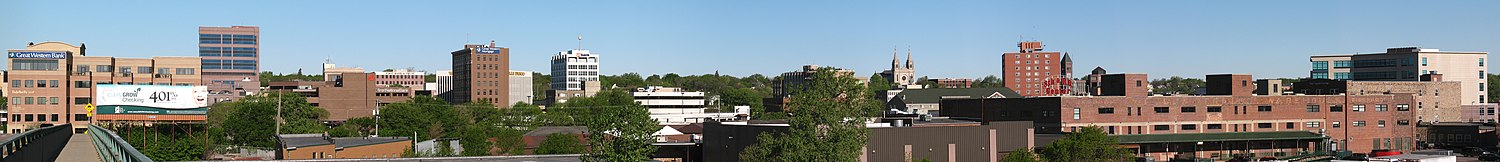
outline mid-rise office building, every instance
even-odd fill
[[[692,114],[703,113],[707,106],[707,99],[704,92],[699,92],[687,91],[681,88],[674,87],[646,86],[648,87],[637,88],[631,93],[635,101],[648,108],[651,114]]]
[[[1067,53],[1057,52],[1044,52],[1042,42],[1018,42],[1019,52],[1010,52],[1002,54],[1002,74],[1005,79],[1005,86],[1025,96],[1054,96],[1070,94],[1072,83],[1072,61]]]
[[[551,81],[550,86],[552,90],[583,90],[585,81],[599,81],[599,55],[591,53],[589,50],[576,49],[560,52],[552,57],[551,62]]]
[[[1102,76],[1101,88],[1103,92],[1101,96],[1070,96],[1015,98],[963,99],[942,100],[942,114],[955,118],[978,119],[984,121],[1033,121],[1036,130],[1043,133],[1075,131],[1083,127],[1100,127],[1142,156],[1163,159],[1190,157],[1207,158],[1225,158],[1237,154],[1254,153],[1258,155],[1267,155],[1279,152],[1288,155],[1318,151],[1328,148],[1358,152],[1377,150],[1409,151],[1415,149],[1418,140],[1415,125],[1415,94],[1401,92],[1334,95],[1253,95],[1252,79],[1249,75],[1235,74],[1209,75],[1206,80],[1207,94],[1199,96],[1148,96],[1145,90],[1149,85],[1145,74],[1112,74]],[[1183,148],[1192,148],[1198,146],[1195,151],[1184,153]]]
[[[448,70],[437,71],[434,75],[435,77],[435,81],[429,89],[432,90],[432,94],[438,98],[442,99],[446,101],[453,101],[452,96],[449,92],[453,89],[453,78],[452,71]]]
[[[405,87],[412,87],[413,90],[420,90],[424,89],[425,83],[426,72],[409,69],[393,69],[395,70],[387,71],[375,72],[375,80],[376,84],[387,85],[399,85]]]
[[[87,114],[86,106],[94,103],[95,86],[101,84],[198,86],[203,84],[199,70],[201,61],[199,57],[116,58],[107,56],[87,56],[85,45],[76,46],[60,42],[29,43],[25,49],[7,50],[9,71],[7,75],[9,90],[4,92],[10,97],[8,106],[9,120],[7,127],[11,133],[19,133],[27,130],[46,126],[67,124],[71,123],[75,129],[85,129],[90,118]],[[180,114],[120,114],[108,116],[95,116],[100,120],[143,120],[166,121],[205,121],[203,114],[190,115]]]
[[[914,63],[911,57],[910,49],[908,48],[907,59],[903,67],[897,56],[896,49],[893,49],[893,58],[891,64],[891,68],[879,73],[882,77],[893,84],[893,89],[919,88],[914,72],[915,72]]]
[[[309,104],[324,109],[329,112],[328,121],[342,121],[352,118],[374,116],[378,106],[410,100],[415,94],[413,87],[392,87],[386,84],[380,84],[372,79],[377,75],[373,73],[343,73],[332,75],[333,81],[296,81],[274,82],[269,83],[268,91],[297,93],[305,97]]]
[[[510,79],[509,88],[509,99],[512,103],[512,104],[498,106],[507,106],[512,105],[515,103],[523,103],[532,104],[535,96],[534,95],[533,73],[529,71],[516,71],[512,70],[509,74]]]
[[[1389,48],[1383,53],[1328,55],[1310,56],[1312,68],[1310,78],[1324,79],[1370,81],[1418,81],[1423,74],[1443,74],[1443,80],[1462,82],[1462,104],[1467,105],[1487,103],[1486,80],[1486,64],[1487,52],[1467,52],[1441,51],[1437,49],[1426,49],[1418,47],[1402,47],[1398,48]]]
[[[466,44],[463,49],[451,52],[452,58],[453,89],[448,93],[451,93],[451,100],[446,100],[454,103],[485,102],[495,105],[509,105],[509,81],[509,48],[496,46],[494,40],[487,44]]]
[[[202,81],[209,89],[210,103],[214,103],[234,100],[259,91],[260,83],[258,75],[260,71],[259,66],[259,27],[253,26],[205,27],[198,28],[199,36],[199,55],[202,59]]]

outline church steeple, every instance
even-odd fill
[[[914,63],[912,59],[911,52],[911,50],[909,46],[908,51],[907,60],[905,65],[907,69],[914,69]]]
[[[891,69],[898,69],[900,68],[899,63],[899,59],[898,55],[899,51],[898,48],[894,47],[893,48],[892,61],[891,65]]]

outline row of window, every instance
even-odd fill
[[[566,65],[567,67],[567,69],[598,69],[598,65]]]
[[[49,121],[56,122],[61,120],[59,114],[11,114],[10,121],[23,122],[44,122]],[[89,121],[88,117],[84,114],[74,114],[73,121]]]
[[[1224,124],[1180,124],[1175,126],[1180,130],[1198,130],[1200,125],[1207,130],[1217,130],[1224,129]],[[1322,126],[1322,122],[1316,121],[1312,121],[1308,122],[1303,122],[1303,127],[1308,128],[1319,128]],[[1170,131],[1174,125],[1152,125],[1152,130],[1159,131]],[[1262,129],[1269,129],[1275,127],[1276,123],[1256,123],[1254,127]],[[1354,121],[1350,123],[1350,127],[1365,127],[1368,123],[1365,121]],[[1286,122],[1282,124],[1284,129],[1295,129],[1297,122]],[[1378,120],[1376,123],[1376,127],[1383,128],[1387,126],[1387,121],[1383,120]],[[1335,128],[1342,128],[1342,123],[1338,121],[1332,121],[1330,127]],[[1406,120],[1399,120],[1395,123],[1398,125],[1411,125],[1410,121]]]
[[[1097,108],[1098,114],[1115,114],[1116,112],[1115,108],[1111,107]],[[1197,112],[1197,107],[1190,106],[1179,107],[1180,112],[1185,113],[1193,113]],[[1266,105],[1256,106],[1256,112],[1268,112],[1273,111],[1273,106]],[[1153,113],[1168,113],[1172,112],[1170,107],[1153,107]],[[1361,104],[1351,106],[1351,111],[1358,112],[1362,112],[1366,111],[1366,105]],[[1222,106],[1207,106],[1204,112],[1222,112]],[[1307,112],[1321,112],[1321,105],[1307,105]],[[1329,112],[1344,112],[1343,107],[1340,105],[1329,105]],[[1375,111],[1389,111],[1389,108],[1387,104],[1375,104]],[[1397,111],[1409,111],[1410,109],[1409,104],[1397,104],[1396,107]],[[1079,119],[1081,112],[1079,108],[1074,108],[1074,119]],[[1246,110],[1244,112],[1248,112],[1248,106],[1246,106]],[[1236,110],[1236,113],[1241,113],[1241,111]],[[1127,111],[1128,114],[1137,114],[1135,113],[1130,113]]]
[[[12,105],[59,105],[59,97],[12,97],[8,102]]]
[[[21,59],[12,59],[12,70],[28,70],[51,71],[55,71],[59,69],[59,65],[58,60],[43,60]]]
[[[232,41],[212,40],[200,40],[200,44],[248,44],[252,45],[256,44],[256,41],[252,40]]]
[[[225,51],[244,52],[256,52],[257,50],[256,48],[250,47],[200,47],[200,52],[205,51]]]
[[[60,85],[58,80],[11,80],[11,87],[14,88],[55,88]]]
[[[1025,55],[1026,58],[1031,58],[1035,57],[1040,58],[1050,58],[1050,55],[1043,54],[1015,54],[1013,55],[1017,58],[1021,58],[1023,56],[1021,55]]]
[[[208,39],[212,38],[216,39],[221,38],[228,38],[247,39],[254,39],[258,37],[255,35],[232,34],[200,34],[200,39]]]
[[[216,52],[202,51],[204,52],[200,52],[200,56],[207,57],[256,57],[256,53],[254,52]]]
[[[231,66],[215,65],[205,65],[204,64],[203,69],[224,69],[245,70],[253,70],[256,68],[255,65],[235,65]]]

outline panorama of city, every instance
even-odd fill
[[[1500,161],[1497,111],[1500,91],[1486,58],[1500,46],[1500,1],[724,1],[103,1],[0,1],[0,46],[7,54],[0,86],[0,161],[33,162],[275,161],[304,162],[865,162],[1453,162]]]

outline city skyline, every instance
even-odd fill
[[[431,4],[412,2],[370,3],[309,2],[249,2],[235,7],[257,8],[243,13],[205,14],[225,10],[212,2],[100,2],[78,3],[7,1],[0,6],[28,6],[2,12],[0,18],[19,21],[0,27],[4,49],[24,49],[24,42],[60,41],[73,44],[90,43],[94,55],[122,57],[197,56],[196,27],[246,25],[262,27],[262,71],[316,73],[325,57],[342,66],[357,66],[372,70],[412,67],[432,72],[449,69],[451,47],[494,40],[501,46],[512,48],[511,69],[538,72],[548,71],[548,56],[579,46],[575,36],[582,35],[582,48],[604,54],[601,75],[616,75],[628,72],[655,74],[676,73],[686,75],[720,73],[737,76],[756,74],[771,76],[809,64],[855,69],[861,77],[886,70],[888,47],[911,48],[918,68],[915,75],[942,78],[976,78],[1000,74],[1000,54],[1017,50],[1018,41],[1043,41],[1047,51],[1069,52],[1075,60],[1075,70],[1086,71],[1100,65],[1114,73],[1148,73],[1157,78],[1175,76],[1198,78],[1210,73],[1247,73],[1266,78],[1307,77],[1308,55],[1378,53],[1389,47],[1417,46],[1448,51],[1494,51],[1492,44],[1500,41],[1500,23],[1490,21],[1500,16],[1484,8],[1498,2],[1354,2],[1344,1],[1271,4],[1194,2],[1186,1],[1126,3],[1122,2],[1081,3],[1029,2],[877,2],[854,4],[831,2],[791,2],[780,4],[741,2],[577,2],[570,4],[544,4],[554,2],[492,2]],[[1385,12],[1392,6],[1401,6],[1411,12]],[[669,63],[641,67],[632,62],[663,62]],[[82,12],[50,12],[60,7]],[[471,6],[496,6],[492,9],[464,9]],[[142,19],[159,19],[154,23],[137,23]],[[1178,68],[1150,68],[1163,64]]]

